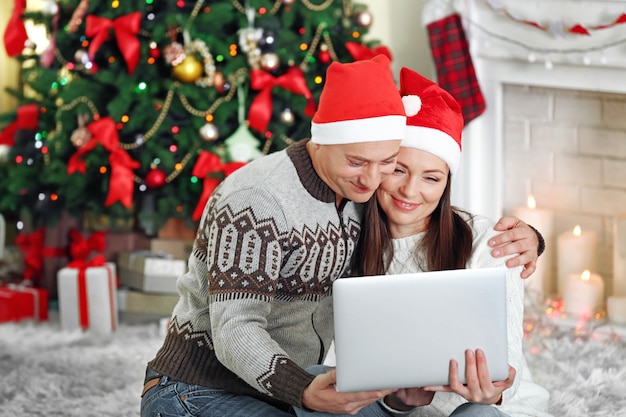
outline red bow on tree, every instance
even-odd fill
[[[84,156],[95,148],[98,144],[102,146],[110,152],[109,159],[111,170],[109,185],[109,192],[104,206],[110,206],[118,201],[127,208],[132,207],[134,185],[133,170],[140,167],[140,163],[132,159],[125,150],[119,147],[119,139],[117,129],[113,120],[109,117],[105,117],[87,125],[88,130],[92,136],[89,142],[84,146],[78,149],[68,162],[68,174],[72,174],[76,172],[86,173],[86,164],[84,160]]]
[[[25,43],[28,39],[28,37],[22,17],[24,11],[26,7],[26,0],[14,0],[14,8],[4,33],[4,44],[8,56],[14,57],[20,54],[24,48]]]
[[[285,74],[275,77],[264,71],[256,69],[251,69],[251,88],[260,91],[251,104],[249,111],[249,126],[254,129],[260,132],[266,132],[272,113],[272,89],[277,86],[285,89],[296,94],[302,95],[309,100],[304,113],[308,116],[312,116],[314,111],[314,102],[303,73],[299,67],[290,67]]]
[[[141,16],[141,12],[134,12],[112,20],[94,15],[87,15],[85,33],[87,37],[93,37],[88,51],[90,56],[94,57],[101,45],[106,41],[110,39],[110,31],[112,28],[115,33],[117,44],[126,62],[130,75],[134,72],[139,61],[140,55],[140,43],[136,36],[140,32]]]
[[[224,164],[217,155],[207,151],[202,151],[199,156],[192,170],[192,175],[199,178],[204,178],[203,190],[192,217],[195,222],[200,219],[205,206],[211,194],[220,182],[220,179],[209,176],[210,173],[218,173],[222,172],[226,177],[239,168],[246,164],[243,162],[231,162]]]
[[[15,135],[18,130],[27,129],[37,129],[39,122],[39,106],[33,103],[24,105],[18,108],[16,112],[16,120],[4,128],[0,133],[0,145],[5,144],[3,145],[13,146],[15,142]]]
[[[392,62],[392,56],[390,51],[387,47],[383,46],[379,46],[374,48],[370,48],[366,46],[356,42],[347,42],[345,45],[346,48],[355,61],[372,59],[374,57],[378,55],[385,55]]]
[[[101,231],[92,232],[88,239],[83,236],[78,229],[73,228],[69,232],[70,243],[69,247],[70,255],[72,260],[87,260],[87,259],[92,251],[100,252],[104,252],[106,245],[105,232]]]

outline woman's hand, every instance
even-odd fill
[[[465,362],[466,360],[465,375],[466,383],[465,385],[460,382],[458,363],[454,360],[450,360],[449,377],[449,385],[445,386],[441,386],[423,387],[428,391],[441,391],[454,392],[463,397],[468,401],[473,403],[488,404],[497,404],[501,402],[503,391],[511,387],[515,379],[516,371],[513,367],[509,366],[509,372],[507,378],[502,381],[492,382],[487,365],[487,360],[485,354],[480,348],[475,351],[468,349],[465,353]]]
[[[336,370],[334,370],[316,376],[309,386],[304,390],[302,398],[303,405],[310,410],[321,411],[333,414],[355,414],[361,409],[395,391],[395,389],[391,390],[381,390],[358,392],[337,392],[335,388],[336,378]]]
[[[527,224],[516,217],[510,216],[506,216],[501,218],[494,227],[495,230],[503,232],[490,240],[488,244],[493,248],[492,254],[495,258],[499,257],[517,254],[517,256],[507,260],[506,264],[510,269],[524,264],[524,266],[520,276],[524,279],[530,277],[537,267],[538,251],[540,246],[539,237],[536,231]]]

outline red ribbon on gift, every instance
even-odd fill
[[[110,39],[110,31],[112,28],[115,33],[117,44],[126,62],[130,75],[134,72],[139,61],[140,55],[140,42],[136,36],[140,32],[141,18],[141,12],[134,12],[112,20],[94,15],[87,15],[85,33],[87,37],[93,37],[88,51],[90,56],[93,57],[104,42]]]
[[[25,43],[28,39],[28,37],[22,16],[26,7],[26,0],[14,0],[14,8],[10,19],[5,29],[4,36],[4,45],[8,56],[14,57],[20,54],[24,48]]]
[[[211,194],[220,182],[219,179],[209,176],[210,173],[216,173],[223,172],[225,177],[246,164],[245,162],[231,162],[224,164],[218,156],[208,151],[202,151],[199,156],[192,170],[192,175],[199,178],[204,178],[203,186],[204,187],[192,217],[195,222],[200,219],[205,206]]]
[[[25,267],[23,275],[24,281],[34,283],[38,281],[42,274],[44,257],[62,257],[66,256],[66,249],[61,247],[44,247],[45,229],[41,228],[36,231],[31,233],[22,233],[16,237],[15,242],[19,249],[24,255],[24,263]]]
[[[89,326],[88,297],[87,293],[86,272],[87,268],[94,267],[100,267],[105,266],[105,259],[103,255],[97,255],[91,261],[79,260],[75,260],[68,263],[67,267],[70,268],[78,269],[78,286],[79,314],[81,327],[86,330]]]
[[[254,129],[260,132],[266,132],[272,113],[272,89],[275,87],[280,87],[296,94],[302,95],[309,100],[305,112],[306,115],[311,117],[313,115],[315,104],[303,73],[299,67],[290,67],[285,74],[278,77],[273,76],[267,72],[257,69],[251,69],[251,88],[260,91],[251,104],[249,111],[249,126]]]
[[[378,55],[385,55],[392,62],[392,56],[390,50],[385,46],[379,46],[374,48],[370,48],[366,46],[356,42],[346,42],[345,46],[349,53],[355,61],[368,60],[373,58]]]
[[[39,108],[37,104],[31,103],[19,107],[16,112],[16,120],[4,128],[0,133],[0,145],[7,145],[12,147],[15,142],[15,135],[18,130],[35,129],[38,127],[39,121]]]
[[[72,260],[87,260],[87,259],[92,251],[100,252],[104,252],[106,248],[106,232],[102,231],[93,232],[87,239],[82,235],[79,230],[74,228],[69,231],[69,237],[70,241],[69,248],[70,255]]]
[[[132,159],[124,149],[120,148],[117,129],[113,120],[109,117],[105,117],[87,125],[88,130],[92,136],[89,142],[84,146],[78,149],[68,162],[68,174],[72,174],[76,172],[82,173],[86,173],[86,164],[83,157],[98,145],[103,146],[106,150],[110,152],[109,159],[111,170],[109,185],[109,192],[104,206],[110,206],[118,201],[128,209],[132,206],[134,183],[134,174],[133,170],[140,167],[140,163]]]

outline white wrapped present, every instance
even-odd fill
[[[92,263],[86,262],[70,262],[67,267],[62,268],[57,274],[58,296],[61,326],[65,330],[83,329],[103,334],[111,333],[115,331],[118,325],[117,293],[117,281],[115,264],[109,262],[105,263],[101,261]]]

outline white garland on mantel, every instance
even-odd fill
[[[624,1],[610,0],[433,0],[427,0],[422,11],[422,22],[424,26],[455,13],[461,14],[469,38],[472,54],[489,58],[519,59],[534,63],[542,63],[550,70],[554,64],[563,64],[589,66],[603,66],[626,68],[626,23],[598,30],[589,30],[589,35],[569,33],[564,28],[579,24],[588,29],[611,23],[611,18],[616,18],[626,11]],[[543,30],[517,20],[536,22],[548,28]]]

